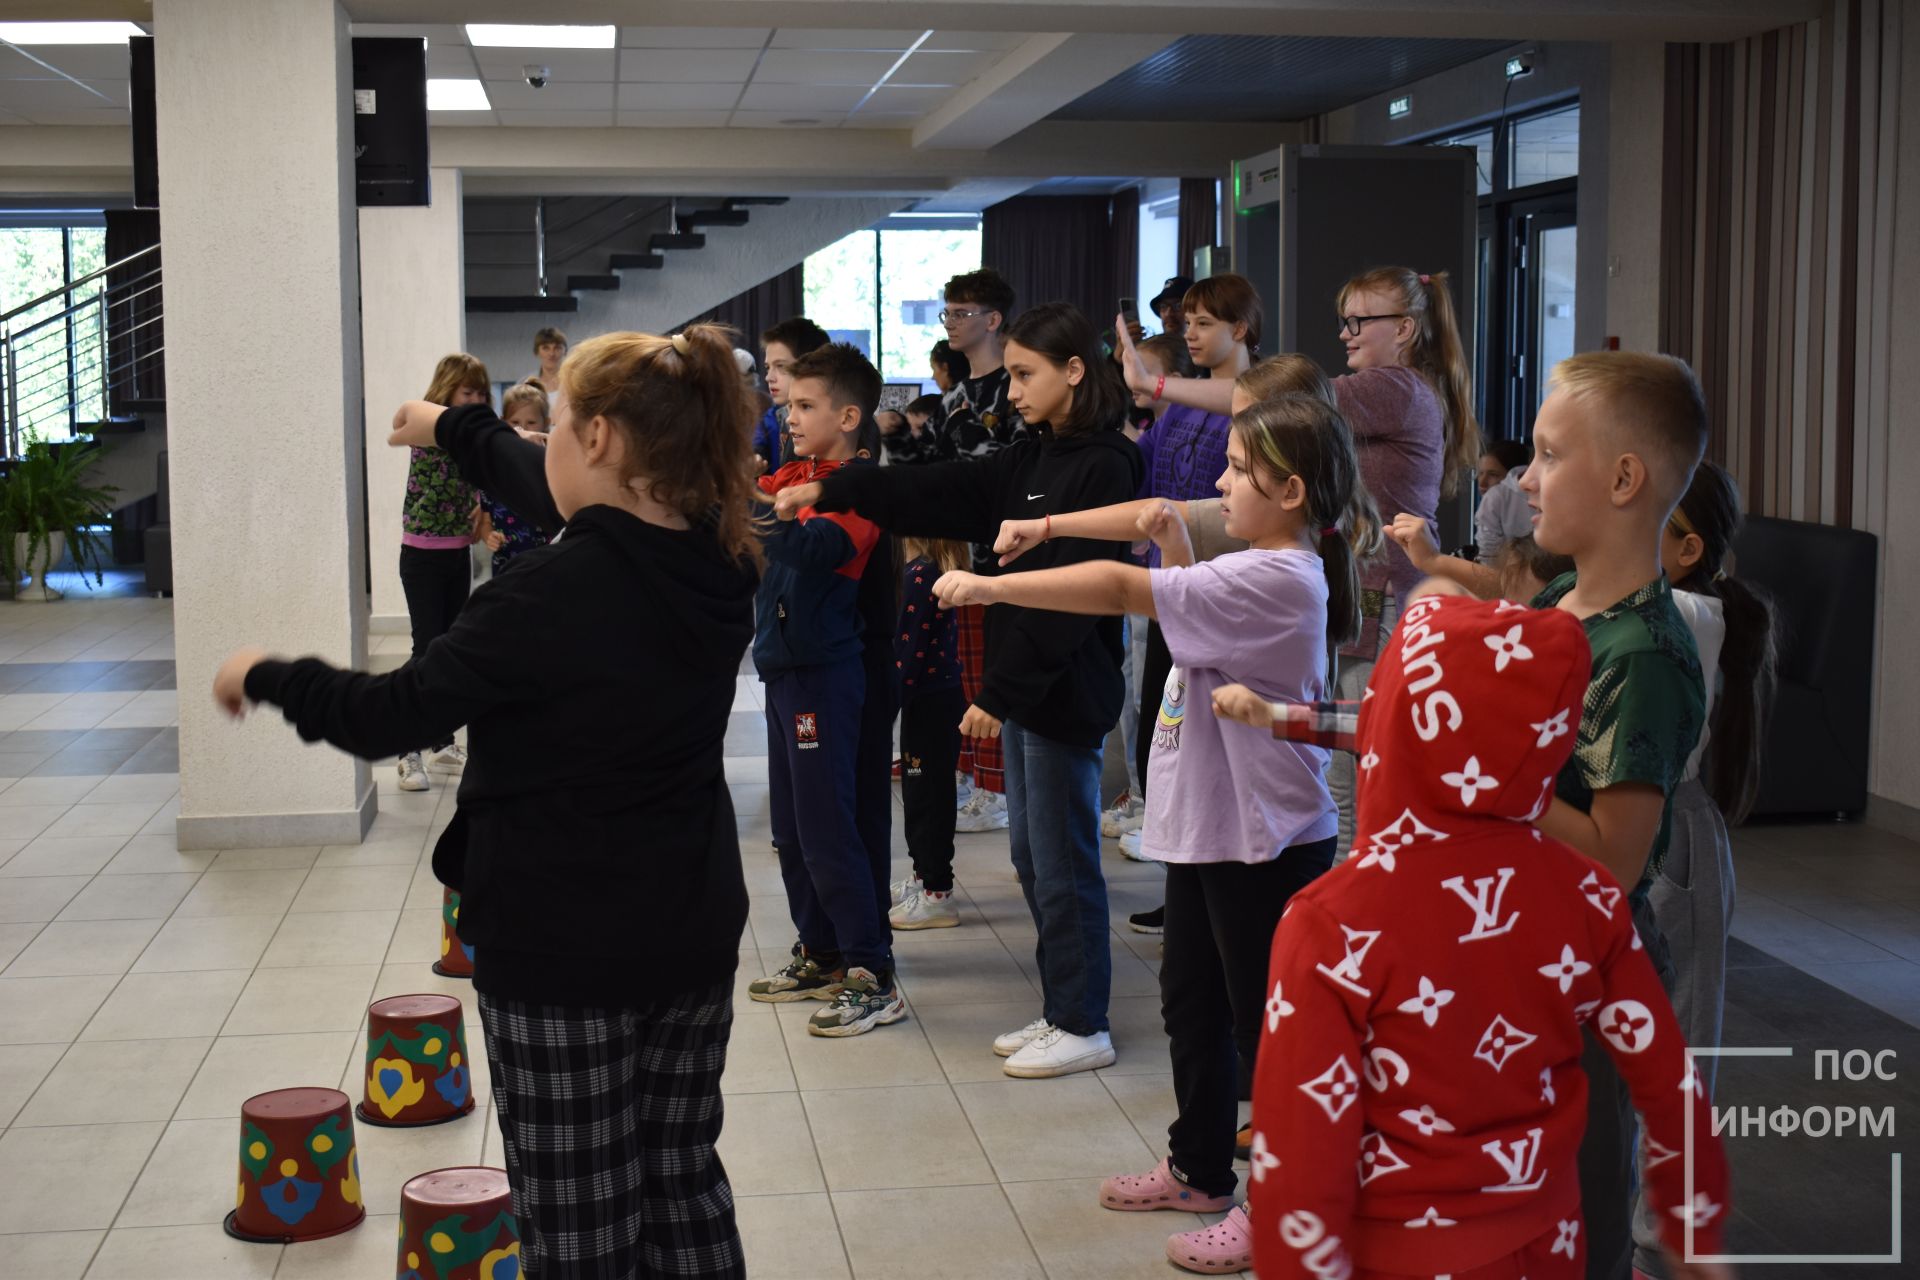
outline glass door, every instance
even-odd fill
[[[1510,342],[1505,403],[1506,436],[1528,439],[1553,365],[1574,353],[1576,289],[1576,210],[1572,192],[1516,203],[1508,213],[1507,232],[1510,255],[1507,298],[1508,330]]]

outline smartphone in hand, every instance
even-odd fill
[[[1119,309],[1125,321],[1132,324],[1138,324],[1139,318],[1136,298],[1128,297],[1121,297],[1119,304]]]

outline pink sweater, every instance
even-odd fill
[[[1333,379],[1338,405],[1356,440],[1361,477],[1386,523],[1400,513],[1419,514],[1432,521],[1437,510],[1443,465],[1445,422],[1441,401],[1424,376],[1406,367],[1365,369]],[[1390,588],[1401,599],[1423,577],[1399,546],[1389,541],[1384,556],[1362,567],[1362,589]]]

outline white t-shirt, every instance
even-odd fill
[[[1717,597],[1683,590],[1674,590],[1671,595],[1675,605],[1694,636],[1702,673],[1705,696],[1704,717],[1698,741],[1686,764],[1682,780],[1698,779],[1702,758],[1709,742],[1711,718],[1720,680],[1719,660],[1726,633],[1723,604]]]
[[[1480,564],[1497,567],[1501,553],[1507,543],[1532,533],[1531,511],[1525,494],[1518,489],[1518,482],[1527,468],[1519,467],[1511,470],[1496,486],[1481,497],[1475,520],[1476,530],[1477,558]]]

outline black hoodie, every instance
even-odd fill
[[[1136,496],[1144,470],[1140,454],[1118,429],[1061,437],[1040,426],[1031,437],[984,458],[917,467],[841,468],[823,482],[822,511],[855,510],[894,533],[993,544],[1003,520],[1037,518],[1124,502]],[[999,604],[986,610],[987,665],[976,705],[999,720],[1010,720],[1039,735],[1076,746],[1098,747],[1117,721],[1124,694],[1120,619],[1091,617]],[[1024,554],[1006,572],[1028,571],[1083,561],[1123,558],[1127,544],[1083,539],[1053,540]]]
[[[709,528],[672,531],[606,505],[577,511],[559,541],[526,553],[474,593],[448,633],[400,670],[379,676],[335,669],[316,659],[259,663],[245,682],[248,697],[281,706],[300,734],[370,759],[389,757],[468,725],[470,758],[458,791],[458,812],[434,853],[435,875],[461,892],[460,935],[476,949],[476,987],[492,996],[557,1004],[641,1004],[722,981],[734,970],[747,907],[734,812],[723,772],[724,740],[744,652],[753,637],[754,571],[727,556]],[[545,485],[542,449],[519,439],[483,405],[444,413],[437,434],[466,479],[552,533],[560,519]]]

